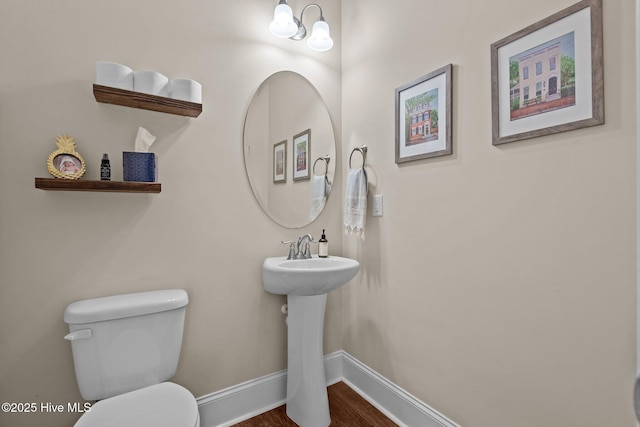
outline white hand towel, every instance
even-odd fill
[[[332,185],[329,180],[329,179],[326,174],[325,177],[325,194],[327,199],[328,197],[331,192]]]
[[[311,208],[309,216],[311,220],[315,219],[319,215],[323,209],[326,201],[326,188],[325,175],[313,175],[311,185],[312,189],[311,200]]]
[[[352,234],[359,235],[363,241],[365,238],[365,231],[364,229],[366,221],[367,203],[367,179],[365,170],[362,168],[350,170],[348,174],[345,193],[344,218],[345,234]]]

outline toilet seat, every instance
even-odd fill
[[[195,427],[199,427],[199,415],[196,400],[190,392],[181,386],[170,382],[164,382],[103,400],[98,402],[92,406],[90,411],[85,413],[73,427]]]

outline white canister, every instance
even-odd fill
[[[197,103],[202,103],[202,88],[201,84],[194,80],[188,79],[172,79],[170,86],[170,94],[171,98]]]
[[[128,90],[133,90],[133,70],[125,65],[117,63],[105,61],[98,61],[96,64],[96,84],[104,86],[113,87]]]
[[[167,97],[169,94],[169,82],[168,78],[159,72],[147,70],[137,70],[133,72],[133,91]]]

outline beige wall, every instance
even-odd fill
[[[380,0],[352,0],[343,2],[343,150],[367,143],[374,194],[384,194],[384,218],[368,218],[366,242],[345,238],[345,254],[362,260],[363,269],[357,280],[344,288],[344,350],[463,426],[486,427],[593,426],[634,426],[632,391],[635,363],[635,75],[635,7],[632,1],[604,0],[606,125],[497,147],[491,145],[490,84],[490,44],[571,4],[574,0],[511,1],[414,1],[397,3]],[[454,155],[399,166],[394,163],[394,89],[448,63],[454,64],[453,91]]]
[[[403,8],[383,0],[322,1],[337,47],[325,54],[312,53],[302,44],[271,38],[265,24],[274,6],[261,1],[227,2],[114,1],[106,3],[5,1],[0,6],[0,179],[0,401],[64,403],[79,400],[62,313],[68,303],[83,298],[130,291],[170,287],[184,287],[191,296],[181,363],[175,380],[200,396],[286,367],[286,335],[280,308],[285,299],[264,293],[259,269],[264,256],[286,252],[279,240],[326,228],[333,254],[345,253],[362,261],[362,273],[349,285],[329,296],[325,340],[326,353],[342,348],[463,426],[483,427],[594,426],[634,426],[630,397],[634,372],[635,286],[635,168],[634,9],[631,1],[604,0],[606,125],[494,148],[491,144],[489,44],[574,1],[513,2],[508,0],[435,2],[405,0]],[[341,199],[332,194],[326,212],[308,228],[289,231],[269,221],[253,198],[243,168],[241,137],[245,110],[262,79],[283,68],[303,73],[318,89],[328,104],[338,139],[338,168],[343,168],[351,148],[367,143],[371,192],[385,195],[384,218],[368,218],[366,242],[341,236]],[[139,125],[156,134],[163,193],[155,195],[49,192],[33,189],[33,177],[47,175],[45,162],[58,134],[74,135],[90,168],[86,178],[95,179],[102,152],[111,154],[114,178],[121,176],[119,152],[130,149]],[[394,162],[394,88],[449,63],[454,63],[454,155],[398,167]],[[203,84],[204,112],[196,120],[96,103],[91,92],[96,60],[113,60],[137,69],[152,68],[173,77],[192,77]],[[0,426],[69,425],[77,415],[0,415]],[[426,36],[429,48],[420,56],[405,42]]]
[[[327,53],[314,53],[303,43],[277,39],[267,30],[276,2],[253,0],[239,2],[146,0],[98,2],[6,0],[0,4],[0,156],[5,164],[0,173],[0,401],[66,403],[80,399],[74,376],[69,342],[62,339],[67,330],[62,318],[65,306],[74,300],[116,293],[170,287],[186,288],[190,296],[182,357],[175,380],[199,396],[286,368],[286,328],[280,308],[286,298],[267,294],[261,286],[261,264],[264,257],[288,252],[279,241],[309,232],[318,236],[325,227],[334,251],[340,251],[340,196],[330,198],[327,209],[311,227],[290,231],[275,224],[259,209],[245,176],[241,142],[245,112],[260,83],[275,71],[292,70],[303,74],[319,89],[329,108],[337,136],[341,127],[340,1],[322,0],[337,47]],[[111,154],[114,179],[122,179],[121,152],[132,149],[138,125],[158,136],[154,148],[159,157],[162,193],[156,195],[50,192],[34,189],[34,177],[47,175],[46,158],[55,148],[55,136],[65,133],[76,137],[79,152],[88,164],[87,179],[97,179],[102,152]],[[194,119],[97,103],[91,93],[96,60],[118,61],[136,69],[153,69],[172,77],[191,77],[203,84],[203,114]],[[0,426],[70,426],[77,415],[0,415]],[[326,343],[327,353],[341,349],[341,297],[337,293],[329,298]],[[309,27],[315,19],[310,10]]]

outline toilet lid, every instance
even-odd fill
[[[98,402],[92,406],[90,411],[85,413],[73,427],[144,427],[148,426],[159,427],[196,427],[199,419],[197,404],[192,394],[184,388],[174,383],[166,382],[106,399]]]

